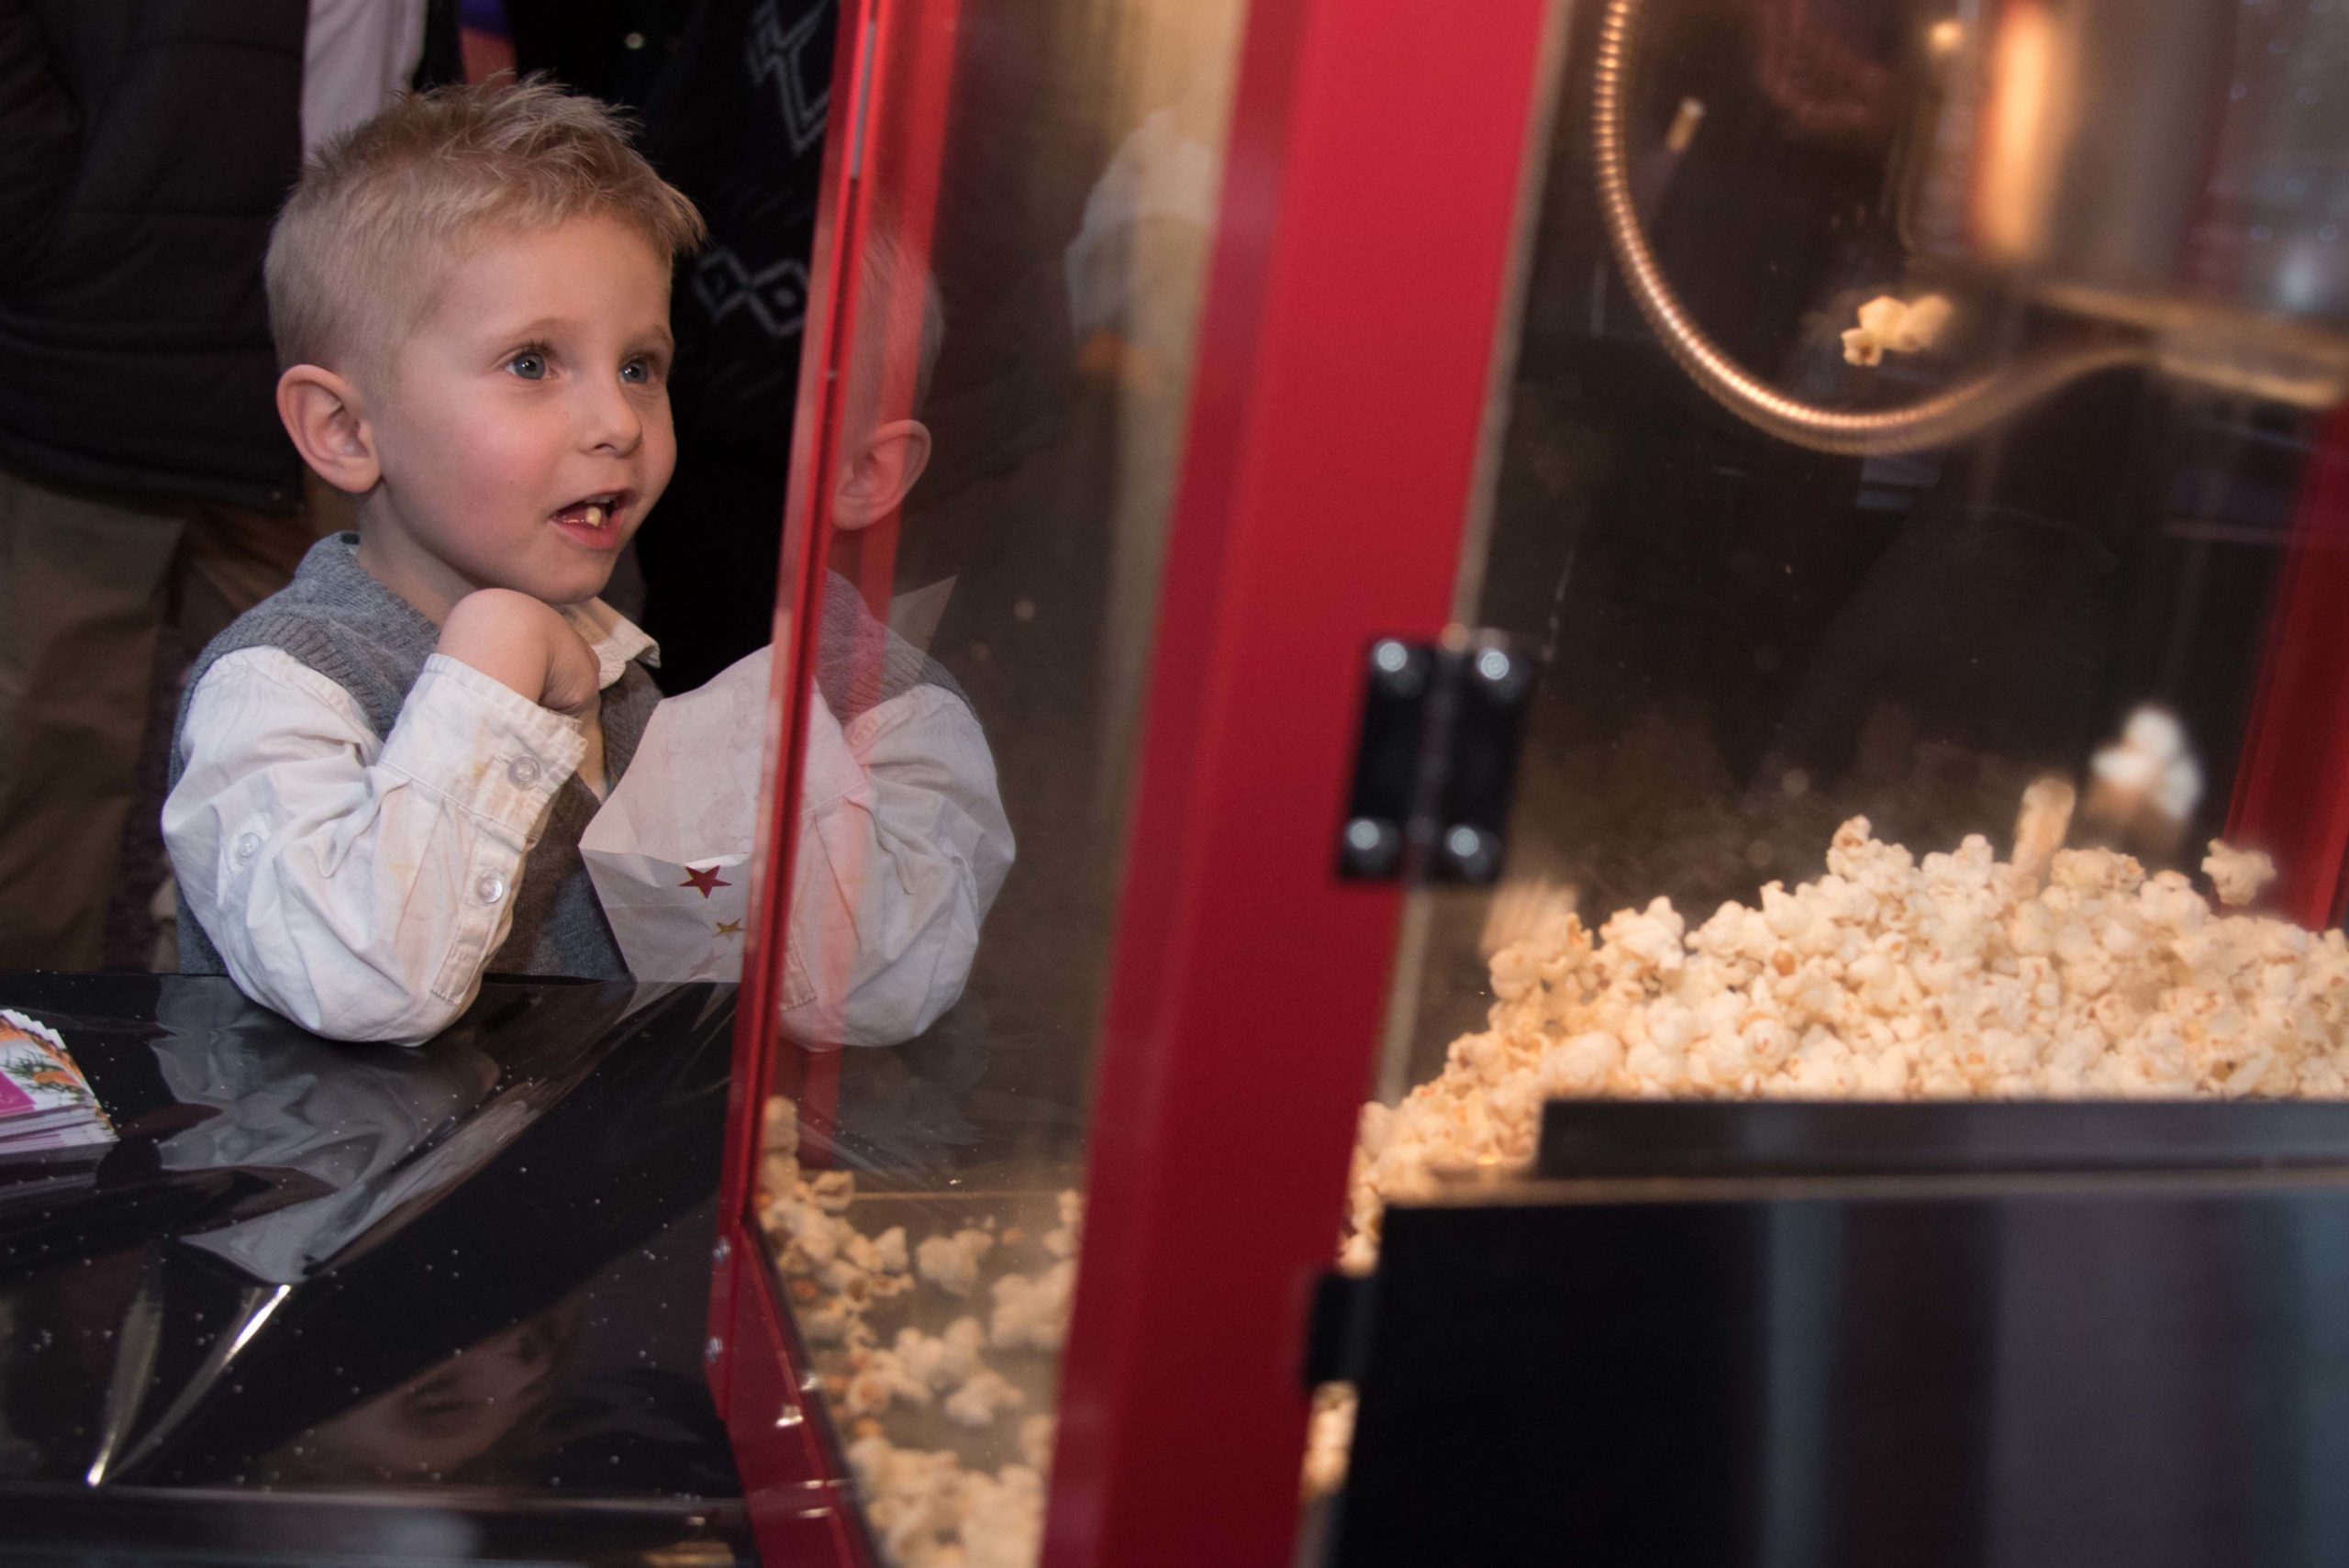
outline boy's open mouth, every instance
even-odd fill
[[[557,510],[551,516],[551,520],[568,528],[596,534],[609,528],[628,507],[632,499],[631,492],[618,491],[591,495]]]

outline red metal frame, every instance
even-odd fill
[[[752,1222],[763,1095],[768,1088],[776,1031],[767,1022],[776,1008],[775,966],[768,960],[785,929],[796,834],[777,828],[796,821],[804,727],[794,722],[811,664],[821,576],[805,570],[814,541],[829,530],[816,515],[815,498],[829,492],[831,409],[825,384],[848,325],[836,290],[846,243],[837,203],[829,195],[842,189],[852,139],[846,131],[858,99],[873,1],[842,5],[838,25],[835,72],[829,101],[822,182],[828,198],[820,205],[813,237],[805,341],[785,512],[774,639],[775,652],[762,777],[776,782],[756,842],[728,1112],[728,1139],[721,1175],[721,1225],[738,1230]],[[730,1350],[733,1340],[732,1261],[756,1253],[722,1229],[719,1269],[712,1291],[711,1344]],[[724,1414],[730,1396],[723,1361],[714,1359],[713,1391]]]
[[[850,262],[863,243],[879,169],[899,175],[887,188],[920,195],[918,203],[900,199],[898,243],[917,276],[926,266],[958,23],[958,1],[851,0],[841,6],[818,222],[811,254],[809,303],[785,515],[764,776],[777,781],[760,832],[737,1025],[710,1312],[709,1385],[735,1451],[757,1541],[770,1559],[868,1567],[870,1552],[837,1476],[819,1407],[801,1397],[804,1360],[764,1257],[755,1209],[763,1101],[769,1091],[792,1094],[800,1101],[804,1157],[812,1164],[827,1161],[840,1066],[836,1053],[798,1049],[779,1038],[775,978],[795,876],[807,689],[811,686],[829,554],[845,373],[860,328],[860,283]],[[896,533],[894,517],[876,522],[859,538],[853,581],[885,617]],[[911,406],[910,370],[886,353],[881,407],[892,411]],[[824,954],[816,962],[844,965],[850,954]],[[902,25],[885,26],[895,6],[906,14]],[[903,311],[903,290],[884,308]],[[903,339],[893,319],[886,342]]]
[[[1337,883],[1332,871],[1369,640],[1381,632],[1431,639],[1448,618],[1520,206],[1549,0],[1483,0],[1472,15],[1412,0],[1256,0],[1249,17],[1164,589],[1090,1133],[1087,1215],[1049,1508],[1046,1568],[1253,1568],[1290,1560],[1307,1410],[1300,1351],[1311,1282],[1332,1263],[1356,1115],[1370,1083],[1400,908],[1396,891]]]
[[[2349,888],[2349,408],[2326,418],[2306,478],[2271,617],[2258,691],[2242,753],[2228,825],[2229,840],[2266,849],[2279,867],[2277,905],[2294,920],[2318,929],[2339,921]]]
[[[1306,1409],[1297,1376],[1305,1300],[1334,1248],[1355,1110],[1368,1086],[1400,905],[1395,890],[1338,884],[1331,873],[1366,642],[1383,633],[1431,639],[1445,622],[1476,462],[1550,0],[1486,0],[1471,24],[1419,0],[1252,0],[1246,28],[1157,637],[1091,1125],[1087,1216],[1044,1550],[1049,1568],[1279,1564],[1290,1556]],[[853,336],[852,257],[867,210],[855,170],[857,107],[885,90],[912,95],[866,109],[866,131],[901,126],[897,192],[942,164],[946,74],[885,57],[952,34],[953,6],[863,0],[844,6],[786,529],[774,723],[781,772],[753,894],[757,934],[745,967],[722,1213],[729,1247],[713,1291],[713,1374],[764,1551],[776,1560],[863,1563],[863,1534],[838,1506],[818,1414],[796,1399],[798,1357],[751,1219],[760,1098],[777,1054],[769,954],[784,938],[799,773],[798,703],[811,670],[838,411],[826,393]]]

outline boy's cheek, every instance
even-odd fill
[[[643,510],[648,511],[663,492],[674,473],[677,453],[674,432],[668,421],[668,411],[664,401],[657,428],[648,431],[647,460],[643,476],[645,503]]]
[[[630,525],[631,534],[644,526],[664,494],[671,474],[665,470],[657,475],[649,474],[642,494],[641,504],[636,509],[636,515]]]

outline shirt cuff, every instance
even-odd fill
[[[582,721],[547,709],[469,665],[437,652],[428,659],[378,759],[378,765],[402,774],[471,813],[520,849],[533,837],[551,800],[579,766],[587,750]]]

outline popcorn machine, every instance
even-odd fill
[[[2349,850],[2343,390],[2349,385],[2349,9],[2299,0],[1493,0],[1470,17],[1393,0],[856,0],[843,6],[777,616],[774,762],[751,916],[708,1356],[771,1560],[930,1565],[1468,1561],[1466,1544],[1640,1561],[1639,1497],[1718,1529],[1669,1551],[1901,1553],[1936,1519],[1998,1561],[2051,1562],[2000,1466],[2079,1436],[2061,1334],[2118,1334],[2163,1255],[2216,1301],[2241,1277],[2274,1312],[2156,1315],[2143,1353],[2190,1358],[2230,1333],[2252,1385],[2322,1404],[2332,1341],[2299,1330],[2349,1187],[2349,951],[2338,930]],[[1851,1428],[1965,1445],[1968,1483],[1855,1529],[1823,1377],[1854,1333],[1913,1366],[1941,1333],[1967,1351],[1915,1418],[1871,1405]],[[2008,1219],[2084,1181],[2110,1204],[2103,1311],[2058,1319],[2083,1232]],[[2258,1529],[2340,1545],[2317,1505],[2230,1508],[2225,1479],[2162,1495],[2211,1503],[2198,1550],[2254,1551]],[[1686,1288],[1701,1303],[1671,1323],[1704,1343],[1812,1346],[1672,1378],[1653,1304]],[[1662,1402],[1572,1375],[1592,1343],[1637,1347]],[[2315,1417],[2265,1425],[2282,1464],[2316,1464],[2332,1429]],[[2025,1373],[2051,1417],[2023,1439],[1984,1414]],[[1571,1456],[1609,1506],[1541,1515]],[[1887,1240],[1876,1203],[1905,1181],[1931,1221]],[[2103,1475],[2097,1517],[2151,1530]],[[2132,1409],[2164,1431],[2212,1404]],[[1659,1480],[1712,1477],[1710,1514]],[[1522,1464],[1473,1470],[1503,1431]]]

